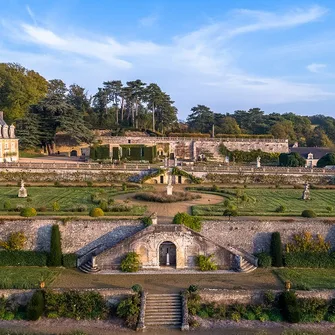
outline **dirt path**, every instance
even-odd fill
[[[154,212],[157,212],[159,218],[164,218],[168,219],[173,217],[179,212],[186,212],[191,214],[191,207],[194,205],[211,205],[219,203],[223,201],[223,197],[217,195],[207,194],[201,194],[201,198],[193,200],[173,203],[163,203],[151,202],[134,199],[135,193],[129,193],[125,194],[114,197],[118,202],[125,201],[129,201],[129,205],[136,205],[147,206],[147,216]],[[177,190],[181,191],[182,189]]]

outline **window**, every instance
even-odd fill
[[[130,138],[128,141],[128,144],[132,143],[131,142]]]
[[[182,182],[182,176],[178,176],[178,183],[181,184]]]
[[[8,142],[5,142],[5,150],[9,149]]]
[[[163,184],[164,182],[164,177],[162,174],[160,177],[160,183]]]

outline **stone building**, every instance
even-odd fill
[[[15,133],[15,129],[14,125],[8,126],[3,117],[3,113],[4,112],[0,111],[0,162],[14,162],[19,160],[19,155],[18,138],[16,138]]]
[[[299,153],[302,157],[306,159],[306,163],[305,167],[310,168],[317,166],[317,164],[320,158],[321,158],[327,154],[332,152],[334,151],[330,148],[324,147],[301,147],[293,146],[290,150],[290,152],[295,153]]]

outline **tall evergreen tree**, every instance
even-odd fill
[[[61,266],[62,264],[62,256],[61,241],[61,237],[58,225],[53,225],[52,228],[51,235],[50,250],[48,262],[48,266]]]
[[[277,267],[282,267],[283,265],[283,257],[282,246],[281,237],[279,232],[273,232],[271,238],[270,252],[272,259],[272,266]]]

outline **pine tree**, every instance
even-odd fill
[[[272,232],[271,241],[270,252],[272,259],[272,266],[278,267],[282,267],[283,265],[283,257],[282,248],[281,237],[279,232],[274,232],[273,234]]]
[[[54,225],[52,226],[51,237],[51,241],[49,259],[48,266],[61,266],[62,264],[62,257],[61,242],[61,238],[60,234],[59,227],[58,225]]]

